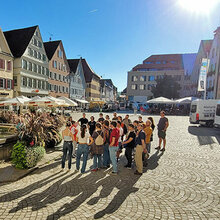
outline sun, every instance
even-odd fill
[[[207,15],[211,13],[211,12],[215,7],[218,4],[220,4],[220,0],[179,0],[179,2],[180,6],[189,11],[193,13],[199,14],[203,14]]]

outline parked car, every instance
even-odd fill
[[[219,127],[220,129],[220,101],[218,101],[216,107],[215,115],[214,124],[215,127]]]

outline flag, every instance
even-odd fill
[[[202,64],[201,66],[199,78],[198,85],[198,91],[205,91],[206,89],[206,81],[208,69],[209,68],[209,64],[210,60],[206,58],[203,58],[202,60]]]

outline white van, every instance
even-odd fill
[[[212,127],[214,123],[216,105],[219,100],[196,100],[191,103],[190,116],[189,120],[191,124],[198,124],[207,126]]]
[[[214,122],[214,126],[216,127],[220,127],[220,101],[218,101],[216,107],[215,117]]]

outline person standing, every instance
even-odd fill
[[[108,168],[110,165],[110,156],[109,151],[110,137],[109,122],[110,121],[106,120],[103,122],[103,126],[104,140],[104,146],[103,161],[103,168]]]
[[[116,155],[117,159],[117,163],[118,161],[119,157],[122,152],[122,143],[123,133],[123,129],[121,125],[121,121],[117,121],[117,127],[119,131],[119,135],[118,144],[119,148]]]
[[[105,119],[104,120],[103,113],[100,113],[99,116],[98,122],[102,124]]]
[[[71,122],[68,121],[66,124],[66,128],[62,131],[62,137],[64,141],[63,148],[62,165],[62,169],[66,168],[65,167],[65,163],[67,154],[68,152],[68,166],[69,170],[71,169],[72,157],[73,145],[74,137],[71,131],[70,130]]]
[[[143,120],[141,115],[140,117],[139,115],[138,120],[139,123],[143,123]]]
[[[136,137],[136,151],[135,156],[136,170],[134,174],[137,175],[142,175],[143,171],[143,167],[142,154],[144,151],[146,154],[146,147],[145,142],[146,136],[143,130],[143,124],[140,124],[139,122],[138,127],[138,131]]]
[[[125,167],[130,169],[131,168],[132,160],[132,152],[135,146],[135,138],[136,136],[134,126],[133,124],[129,124],[128,126],[129,134],[127,140],[122,143],[122,145],[126,148],[125,153],[125,155],[127,159],[127,165],[125,165]]]
[[[109,121],[110,119],[109,115],[107,115],[104,117],[106,118],[104,119]]]
[[[161,117],[157,126],[158,128],[159,145],[159,146],[154,149],[156,149],[161,151],[165,151],[166,143],[166,131],[169,125],[168,119],[165,116],[165,112],[163,111],[161,111],[160,114]],[[163,141],[163,147],[161,150],[161,145]]]
[[[112,162],[113,170],[111,173],[112,174],[117,174],[118,172],[117,162],[116,153],[117,152],[119,147],[118,146],[118,140],[120,135],[119,134],[119,129],[117,128],[117,124],[114,120],[113,122],[112,120],[111,125],[112,130],[110,136],[110,141],[109,150],[111,162]]]
[[[96,128],[96,124],[94,116],[91,116],[90,119],[89,123],[88,121],[89,128],[89,132],[92,137],[94,131],[95,131]]]
[[[123,120],[122,122],[124,123],[127,128],[128,128],[129,124],[131,124],[131,120],[129,119],[129,115],[127,114]]]
[[[149,120],[146,121],[146,125],[144,129],[144,130],[146,137],[146,141],[145,139],[147,152],[145,153],[143,153],[143,157],[142,158],[144,167],[145,166],[147,166],[147,161],[146,161],[149,157],[150,152],[151,148],[151,138],[152,134],[151,121]]]
[[[93,140],[93,145],[91,147],[91,152],[93,156],[93,169],[90,171],[99,171],[97,170],[101,168],[101,157],[104,151],[103,149],[104,141],[104,134],[102,130],[102,126],[100,122],[96,123],[96,130],[94,132],[92,136]]]
[[[87,160],[89,152],[89,147],[93,142],[93,140],[90,135],[87,131],[87,127],[84,123],[81,127],[81,128],[77,135],[78,147],[77,151],[76,166],[76,170],[79,171],[80,167],[80,160],[82,155],[83,157],[83,162],[81,170],[81,173],[85,173],[86,166],[87,164]],[[90,140],[90,144],[89,142]]]
[[[150,141],[152,142],[153,140],[153,132],[155,128],[155,125],[154,121],[152,117],[148,117],[148,120],[152,121],[151,122],[152,133]]]
[[[118,119],[116,111],[115,113],[114,111],[112,121],[117,121]]]
[[[88,118],[87,120],[86,115],[87,114],[83,113],[83,117],[78,120],[78,123],[79,121],[81,126],[84,124],[88,124]]]
[[[77,143],[76,136],[78,132],[77,125],[78,124],[74,121],[71,122],[72,124],[70,128],[70,132],[71,131],[74,137],[73,144],[73,152],[72,157],[75,158],[76,156],[76,149]]]

